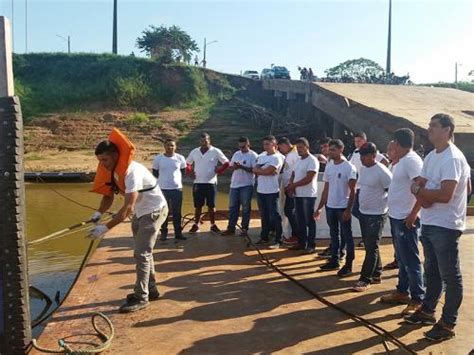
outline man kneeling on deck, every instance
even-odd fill
[[[98,224],[90,233],[91,239],[100,239],[108,231],[123,221],[133,213],[132,224],[132,231],[134,239],[134,256],[136,263],[136,280],[134,293],[127,295],[126,301],[118,310],[123,313],[133,312],[148,306],[150,300],[155,300],[160,296],[156,286],[153,250],[160,227],[166,219],[168,214],[167,204],[154,176],[146,167],[132,160],[129,164],[118,169],[119,157],[119,150],[115,144],[109,141],[103,141],[95,148],[95,154],[101,166],[111,173],[113,177],[112,184],[112,189],[125,195],[124,205],[108,224]],[[91,219],[97,223],[100,219],[101,215],[110,208],[114,200],[114,193],[104,194],[98,210]]]

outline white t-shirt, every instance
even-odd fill
[[[152,173],[144,166],[134,161],[132,161],[129,166],[125,178],[125,193],[129,193],[136,192],[140,190],[150,188],[156,185],[156,180]],[[144,215],[163,208],[167,204],[165,199],[159,186],[157,186],[152,190],[144,192],[139,192],[139,195],[135,205],[134,214],[139,218]]]
[[[359,175],[360,175],[360,171],[363,166],[360,157],[359,149],[355,149],[350,159],[350,163],[352,163],[355,167],[358,174]],[[386,159],[384,155],[379,152],[377,152],[376,156],[376,160],[377,162],[381,162],[382,160]],[[360,188],[358,180],[356,184],[356,189]]]
[[[233,170],[230,187],[233,188],[237,188],[254,185],[254,174],[246,171],[242,169]],[[254,151],[250,150],[244,154],[239,150],[234,153],[229,166],[233,166],[235,162],[239,162],[242,166],[254,168],[255,166],[258,155]]]
[[[167,190],[182,189],[182,174],[181,170],[186,168],[186,163],[185,159],[182,155],[178,154],[174,154],[173,156],[169,157],[163,154],[158,154],[153,162],[152,168],[159,171],[158,184],[162,190]]]
[[[393,175],[388,194],[388,198],[389,216],[393,218],[401,220],[406,218],[411,212],[416,202],[415,196],[411,193],[410,189],[414,179],[420,176],[423,162],[419,155],[415,151],[410,151],[395,164],[391,170]]]
[[[199,147],[192,150],[185,162],[189,164],[194,164],[194,169],[196,177],[193,183],[206,183],[217,184],[217,175],[215,169],[218,163],[224,164],[229,162],[227,158],[220,149],[211,146],[207,152],[203,154],[202,153]]]
[[[470,167],[464,155],[454,144],[450,144],[442,153],[436,153],[435,149],[426,156],[420,176],[428,180],[425,186],[426,189],[440,189],[442,181],[448,180],[452,180],[457,182],[452,198],[448,203],[435,203],[429,208],[422,208],[421,213],[421,223],[424,225],[431,225],[438,226],[450,229],[463,231],[465,228],[465,220],[467,204],[467,185],[470,178]]]
[[[300,161],[300,157],[297,152],[296,149],[292,149],[285,157],[284,155],[284,163],[282,173],[282,182],[284,187],[288,186],[289,183],[296,164],[299,159]]]
[[[347,208],[350,194],[350,189],[348,184],[350,180],[357,180],[357,172],[355,166],[346,160],[344,159],[339,164],[335,164],[333,160],[331,160],[327,163],[323,177],[323,181],[328,183],[328,196],[326,206],[332,208]]]
[[[369,215],[381,215],[386,213],[388,209],[387,202],[387,197],[388,195],[387,190],[391,184],[392,174],[385,165],[378,162],[369,168],[362,165],[359,175],[359,187],[360,185],[359,198],[360,212]]]
[[[279,177],[283,164],[283,160],[281,155],[275,154],[270,155],[266,154],[260,154],[257,159],[256,166],[264,169],[270,166],[277,168],[275,174],[271,175],[258,175],[257,180],[257,192],[264,194],[279,193]]]
[[[317,158],[313,155],[309,153],[309,156],[303,159],[299,158],[296,162],[294,169],[294,182],[299,181],[306,177],[308,172],[315,172],[313,179],[309,184],[295,188],[295,197],[317,197],[318,178],[317,174],[319,170],[319,162]]]

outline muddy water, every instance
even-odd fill
[[[94,211],[80,206],[60,196],[54,190],[82,204],[97,207],[101,196],[88,192],[92,185],[85,183],[26,184],[27,237],[29,241],[34,240],[85,220],[89,219]],[[61,238],[30,246],[28,250],[30,283],[43,291],[52,299],[56,298],[62,299],[72,283],[89,245],[90,240],[85,237],[87,232],[83,230]],[[193,212],[192,197],[192,190],[190,186],[184,186],[183,214]],[[228,203],[227,193],[225,187],[221,187],[217,199],[217,208],[226,210]],[[33,319],[39,314],[44,306],[43,300],[32,297],[31,302]],[[124,199],[119,196],[114,204],[113,210],[117,210]]]

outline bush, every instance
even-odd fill
[[[115,85],[114,89],[116,98],[118,104],[122,106],[133,107],[138,107],[146,104],[146,101],[149,95],[151,90],[147,84],[144,80],[142,75],[137,74],[131,77],[123,78],[115,78]]]
[[[136,112],[126,119],[126,123],[129,124],[134,125],[138,125],[140,124],[149,122],[150,120],[149,116],[145,113],[141,112]]]

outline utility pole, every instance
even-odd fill
[[[388,29],[388,35],[387,52],[386,71],[386,75],[390,76],[391,72],[391,32],[392,12],[392,0],[389,0],[389,10]]]
[[[203,62],[202,60],[203,66],[205,69],[207,65],[207,58],[206,60],[207,52],[207,46],[219,42],[216,40],[209,42],[207,42],[206,38],[204,38],[203,56]]]
[[[460,66],[463,64],[456,62],[455,63],[455,87],[458,88],[458,66]]]
[[[113,54],[117,54],[118,53],[117,46],[117,5],[117,0],[114,0],[113,7],[113,31],[112,50]]]
[[[0,16],[0,315],[0,354],[26,354],[31,340],[31,324],[29,302],[29,288],[27,254],[25,231],[25,199],[23,157],[23,127],[20,101],[18,97],[14,96],[14,84],[12,58],[12,35],[10,22],[6,17]]]
[[[55,35],[60,38],[66,42],[67,42],[68,54],[71,54],[71,44],[70,35],[67,36],[67,38],[57,34]]]

